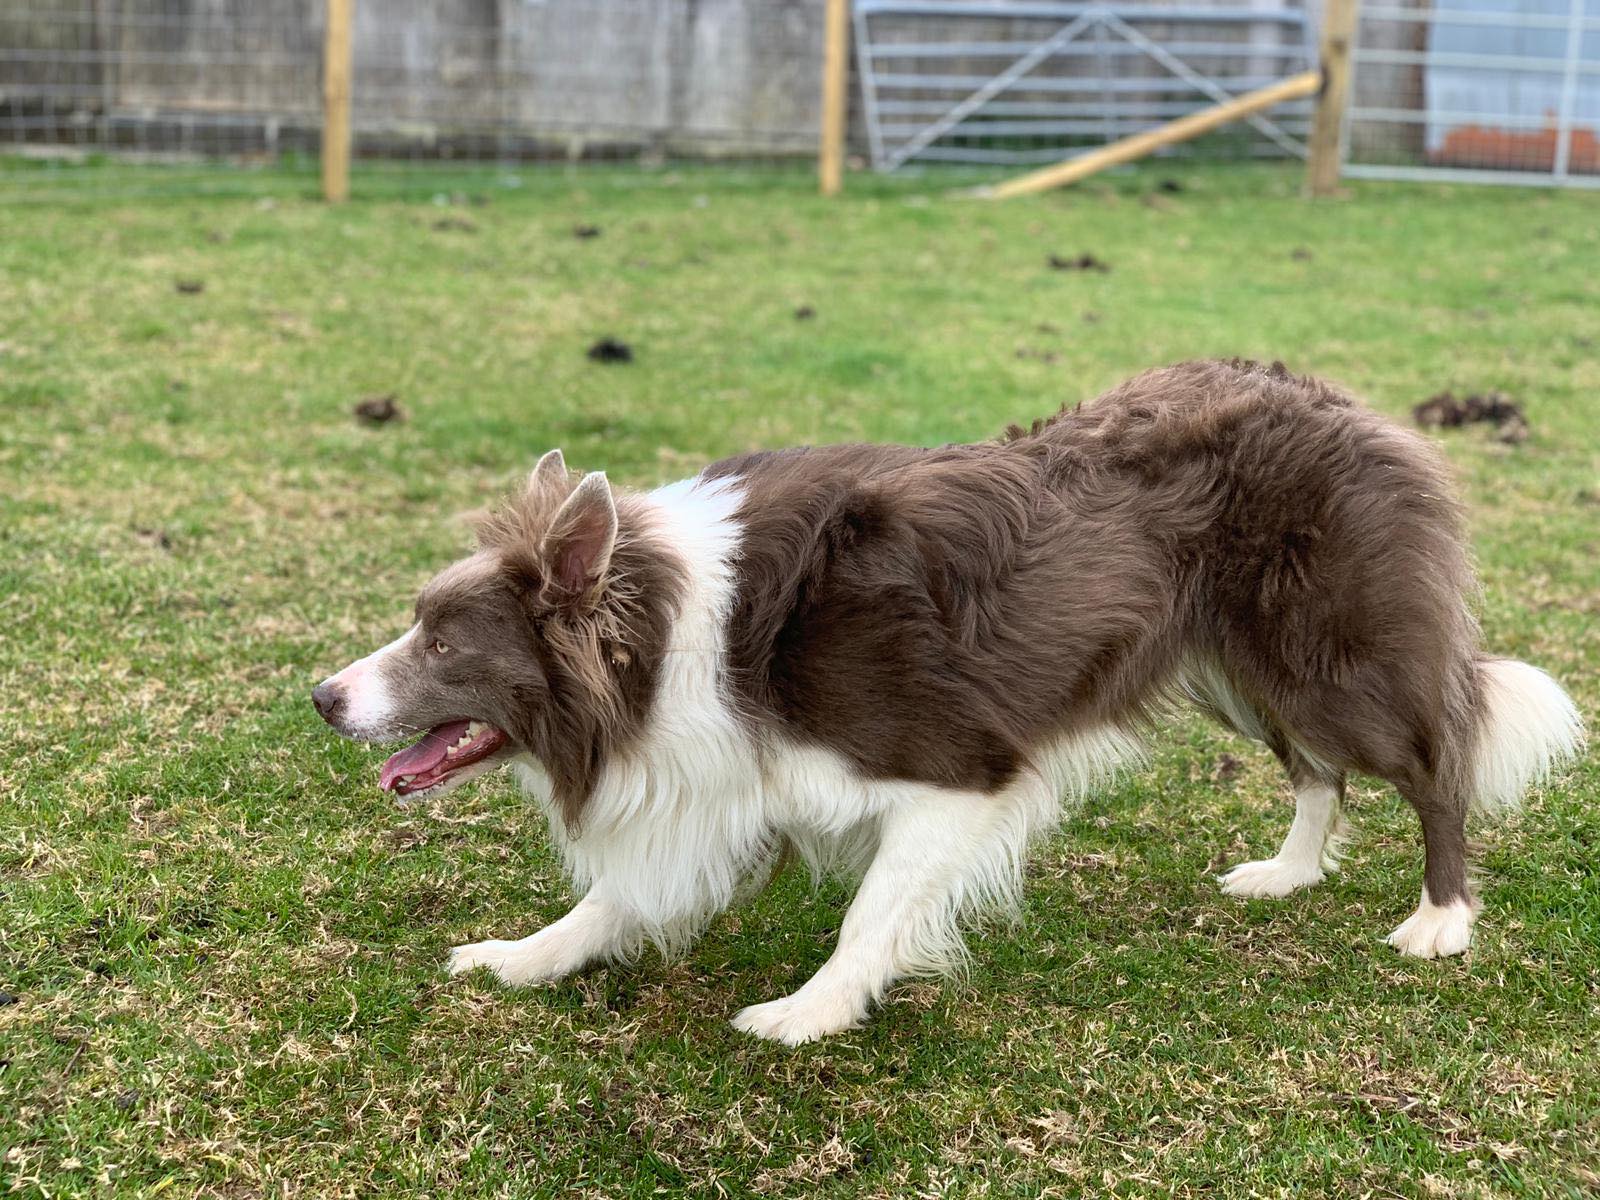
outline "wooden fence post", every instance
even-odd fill
[[[848,85],[848,20],[849,0],[827,0],[825,12],[821,126],[819,156],[819,185],[822,196],[833,196],[841,190],[847,117]]]
[[[338,203],[348,200],[349,186],[351,79],[351,24],[353,0],[327,0],[324,57],[324,110],[321,145],[321,166],[323,194],[327,202]]]
[[[1359,0],[1324,0],[1320,53],[1322,81],[1309,142],[1307,190],[1314,198],[1335,194],[1338,186],[1342,127],[1349,96],[1350,54],[1358,17]]]

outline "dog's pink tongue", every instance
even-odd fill
[[[421,774],[438,766],[445,759],[447,750],[465,733],[470,722],[466,719],[434,727],[416,743],[394,754],[385,763],[380,774],[380,788],[390,790],[400,776]]]

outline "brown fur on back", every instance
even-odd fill
[[[930,449],[849,445],[751,456],[716,465],[708,474],[738,476],[745,489],[736,604],[729,628],[730,691],[761,729],[836,750],[867,775],[986,790],[1002,785],[1036,750],[1085,725],[1137,723],[1195,661],[1211,660],[1272,730],[1327,762],[1393,779],[1420,806],[1461,781],[1474,731],[1476,630],[1466,600],[1474,585],[1446,472],[1432,447],[1314,379],[1238,361],[1188,363],[1143,374],[1091,402],[991,443]]]

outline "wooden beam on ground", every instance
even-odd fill
[[[1337,189],[1340,169],[1341,134],[1349,93],[1351,49],[1357,23],[1359,0],[1325,0],[1323,7],[1320,58],[1323,83],[1319,96],[1308,147],[1307,191],[1315,197],[1332,195]]]
[[[329,203],[341,203],[349,198],[351,80],[351,28],[353,0],[327,0],[324,54],[324,108],[321,147],[321,165],[323,196]]]
[[[821,126],[819,152],[819,186],[822,196],[832,196],[841,191],[848,104],[848,20],[849,0],[827,0],[825,12]]]
[[[1321,81],[1320,71],[1307,71],[1209,108],[1204,109],[1152,130],[1128,137],[1068,161],[1009,180],[985,193],[991,198],[1002,199],[1039,192],[1073,183],[1099,171],[1143,157],[1161,148],[1191,139],[1227,123],[1244,118],[1286,101],[1310,96],[1317,92]]]

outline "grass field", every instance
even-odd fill
[[[1285,170],[1180,170],[1174,195],[1154,168],[1057,196],[996,206],[948,197],[925,182],[867,183],[826,204],[800,175],[613,172],[453,183],[488,202],[436,203],[429,188],[329,211],[290,186],[260,197],[12,206],[0,223],[0,992],[0,1195],[47,1196],[1041,1195],[1581,1195],[1600,1189],[1600,772],[1590,760],[1481,837],[1485,911],[1468,958],[1401,961],[1380,940],[1415,905],[1422,861],[1414,817],[1389,790],[1361,784],[1347,868],[1313,893],[1274,903],[1221,897],[1212,873],[1275,848],[1291,809],[1271,756],[1195,720],[1157,741],[1151,764],[1076,811],[1034,858],[1022,927],[981,933],[968,979],[901,986],[868,1029],[794,1051],[750,1040],[726,1024],[738,1007],[789,992],[824,960],[848,893],[789,874],[675,964],[654,958],[526,993],[442,975],[448,946],[533,930],[571,902],[537,815],[500,779],[403,811],[376,790],[380,752],[335,740],[306,702],[310,683],[404,628],[415,587],[467,545],[461,514],[490,500],[549,446],[628,484],[653,485],[745,448],[842,439],[970,440],[1091,395],[1142,367],[1202,355],[1254,355],[1341,380],[1395,415],[1439,389],[1503,389],[1525,404],[1533,437],[1506,447],[1481,427],[1441,434],[1471,506],[1488,644],[1558,673],[1592,719],[1600,703],[1600,222],[1591,196],[1376,185],[1309,207]],[[374,429],[351,418],[361,396],[394,392],[407,419]],[[632,345],[630,365],[592,364],[584,350],[605,334]],[[1110,272],[1053,271],[1046,258],[1087,252]]]

